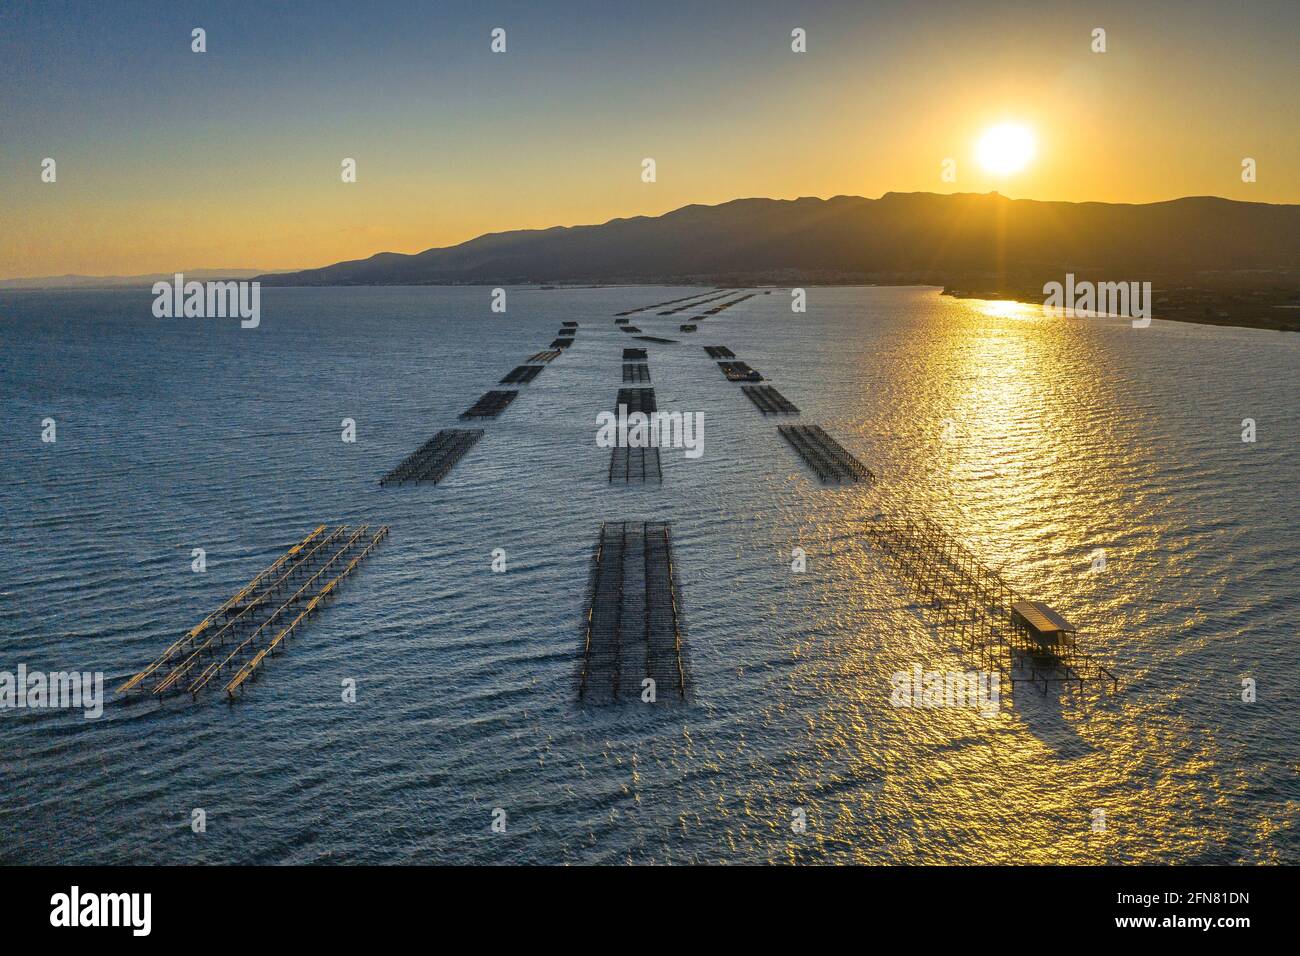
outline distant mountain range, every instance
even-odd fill
[[[1142,205],[1014,200],[995,194],[888,193],[876,200],[849,196],[789,200],[741,199],[714,206],[690,205],[657,217],[617,219],[598,225],[491,233],[458,245],[411,254],[386,253],[309,270],[262,275],[260,281],[269,286],[661,282],[756,283],[801,283],[869,281],[979,284],[991,277],[1057,277],[1072,272],[1116,281],[1247,270],[1300,274],[1300,206],[1241,202],[1211,197],[1193,197]]]

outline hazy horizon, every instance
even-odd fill
[[[835,196],[806,196],[776,197],[744,196],[713,203],[688,203],[656,215],[616,216],[597,222],[554,223],[549,226],[508,228],[478,234],[445,246],[429,246],[406,252],[384,248],[353,258],[363,261],[378,255],[391,254],[407,255],[451,247],[489,235],[523,232],[541,232],[556,228],[567,229],[595,226],[637,218],[654,218],[694,206],[714,207],[751,200],[770,200],[776,202],[791,202],[803,199],[826,201],[837,198],[859,198],[877,200],[885,195],[868,197],[839,194]],[[221,274],[233,277],[298,271],[297,267],[265,268],[256,266],[224,267],[202,264],[189,268],[166,268],[143,273],[115,274],[64,273],[40,275],[0,276],[0,284],[48,279],[90,279],[119,280],[152,278],[179,273],[195,276]],[[965,194],[984,196],[996,194],[1009,201],[1024,201],[1078,205],[1097,204],[1099,200],[1047,200],[1013,196],[994,190],[986,193]],[[1178,196],[1141,203],[1113,203],[1108,205],[1152,205],[1199,199],[1221,199],[1233,202],[1252,202],[1221,196]],[[342,259],[301,267],[308,269],[327,266]],[[934,192],[942,197],[964,195],[959,191],[949,193]],[[1297,205],[1293,203],[1264,203],[1264,205]]]

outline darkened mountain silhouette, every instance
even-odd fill
[[[790,200],[742,199],[715,206],[690,205],[661,216],[618,219],[599,225],[492,233],[458,245],[410,255],[387,253],[317,269],[259,277],[265,285],[313,285],[582,282],[763,279],[819,281],[902,278],[942,283],[973,275],[1001,274],[1061,276],[1067,271],[1123,280],[1215,270],[1300,270],[1300,206],[1239,202],[1206,196],[1140,205],[1011,200],[996,194],[889,193],[877,200],[847,196]]]

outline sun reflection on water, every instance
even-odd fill
[[[981,314],[995,318],[1018,319],[1028,319],[1040,317],[1042,313],[1042,306],[1011,300],[979,300],[976,309]]]

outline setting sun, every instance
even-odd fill
[[[1003,123],[991,128],[984,133],[977,146],[977,158],[981,166],[989,172],[1002,175],[1018,172],[1026,166],[1035,155],[1035,138],[1027,127],[1012,123]]]

